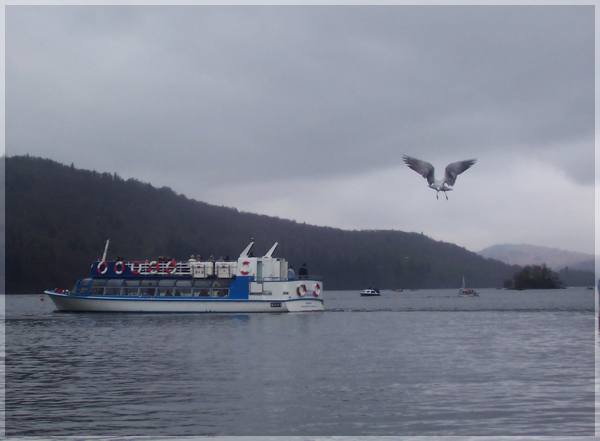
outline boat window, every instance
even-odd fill
[[[114,296],[118,296],[121,295],[121,287],[124,281],[124,279],[109,279],[106,284],[106,287],[104,293],[106,295]]]
[[[220,288],[216,289],[214,289],[213,288],[211,297],[228,297],[229,291],[229,289],[227,288]]]
[[[142,280],[140,286],[140,291],[141,295],[146,296],[155,296],[156,292],[157,280]]]
[[[140,284],[140,280],[138,279],[126,279],[123,286],[122,295],[129,296],[138,296],[138,288]]]
[[[209,280],[195,280],[193,284],[193,296],[202,297],[209,297],[210,295],[210,289],[211,281]]]
[[[212,287],[214,288],[218,288],[229,287],[231,283],[231,280],[216,280],[212,282]]]
[[[175,287],[173,296],[189,297],[192,296],[192,291],[191,287]]]
[[[123,284],[124,280],[125,279],[108,279],[106,286],[119,286],[119,287]]]
[[[176,279],[164,279],[159,281],[158,286],[165,287],[171,287],[175,285]]]
[[[102,295],[104,290],[104,286],[106,285],[107,279],[92,279],[89,294],[92,295]]]
[[[156,280],[141,280],[140,282],[140,286],[145,287],[154,287],[157,285],[158,281]]]
[[[214,297],[228,297],[230,281],[225,280],[217,280],[212,283],[212,291],[211,296]]]
[[[156,295],[161,296],[169,296],[169,297],[174,295],[174,290],[173,288],[175,284],[176,280],[177,279],[163,279],[158,282],[158,287],[156,291]]]
[[[87,294],[88,294],[89,288],[89,286],[91,279],[89,278],[85,279],[80,280],[80,284],[79,293],[84,295]]]
[[[131,287],[138,287],[140,284],[140,280],[138,279],[126,279],[124,283],[124,286]]]
[[[192,284],[191,280],[177,280],[174,291],[174,296],[177,296],[188,297],[192,296]]]
[[[104,295],[115,296],[119,296],[121,293],[121,287],[106,287],[104,293]]]

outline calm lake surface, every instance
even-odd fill
[[[595,292],[578,287],[565,290],[518,292],[480,289],[480,298],[457,297],[457,290],[425,290],[399,293],[383,290],[381,297],[359,297],[359,291],[325,291],[325,312],[286,314],[150,314],[56,313],[47,295],[0,296],[5,302],[5,429],[7,437],[56,436],[116,438],[146,436],[168,437],[185,436],[288,436],[303,439],[329,439],[334,436],[560,436],[564,437],[595,435],[595,351],[598,346],[598,323],[595,311]]]

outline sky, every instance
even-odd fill
[[[5,13],[5,150],[7,156],[30,154],[70,165],[169,187],[191,199],[310,224],[353,230],[395,230],[420,233],[476,251],[495,244],[524,243],[594,254],[595,232],[595,78],[595,19],[593,6],[135,6],[6,6]],[[433,163],[439,180],[447,163],[477,157],[477,163],[458,178],[447,199],[428,187],[426,181],[402,162],[403,153]]]

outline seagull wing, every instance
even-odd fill
[[[452,163],[447,166],[445,170],[445,174],[444,181],[447,185],[452,186],[454,185],[456,180],[457,176],[465,171],[469,168],[476,163],[476,159],[471,159],[469,160],[465,160]]]
[[[434,175],[434,169],[433,165],[425,161],[405,155],[403,155],[403,160],[408,166],[410,168],[420,174],[426,179],[431,186],[435,182]]]

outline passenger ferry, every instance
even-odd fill
[[[301,279],[288,279],[288,264],[285,259],[272,257],[277,243],[262,257],[255,257],[249,253],[254,244],[253,240],[240,255],[237,261],[229,262],[198,261],[192,258],[188,261],[160,261],[106,262],[107,242],[102,260],[92,263],[90,276],[77,281],[71,291],[59,289],[44,291],[49,295],[58,311],[104,312],[186,312],[190,313],[235,312],[287,312],[320,311],[324,309],[322,280],[314,276],[305,276]]]

